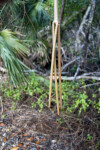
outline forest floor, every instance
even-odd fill
[[[100,133],[97,129],[96,124],[89,118],[85,116],[83,121],[80,117],[80,119],[70,116],[66,116],[66,118],[60,117],[65,115],[63,114],[60,115],[62,116],[58,116],[55,111],[51,111],[47,108],[41,112],[37,110],[33,109],[29,106],[25,104],[25,102],[22,104],[18,103],[16,108],[15,110],[11,110],[12,102],[10,99],[7,99],[3,101],[3,110],[5,115],[4,119],[0,118],[0,150],[92,150],[96,149],[95,143],[97,139],[100,140]],[[87,132],[88,132],[94,137],[87,138]],[[62,119],[66,119],[61,123],[57,121],[58,120]]]
[[[53,109],[50,110],[46,105],[41,113],[38,108],[34,109],[32,108],[31,103],[29,103],[30,98],[35,98],[33,97],[25,97],[24,96],[23,101],[16,102],[16,106],[13,106],[12,99],[3,98],[3,93],[0,93],[3,99],[2,100],[2,104],[0,104],[0,150],[99,150],[100,146],[100,115],[96,113],[91,110],[87,113],[85,113],[80,117],[77,116],[77,113],[70,115],[65,114],[64,112],[60,112],[60,116],[58,116],[56,111]],[[12,110],[12,107],[16,107],[14,108]]]
[[[36,110],[32,109],[28,106],[24,104],[23,103],[20,107],[19,103],[17,107],[14,111],[11,111],[11,105],[12,107],[11,100],[5,100],[4,102],[3,100],[3,105],[5,114],[5,118],[0,120],[0,150],[12,150],[10,149],[17,150],[15,149],[22,150],[47,150],[58,150],[56,149],[68,150],[69,148],[70,142],[69,142],[73,135],[74,137],[76,133],[76,131],[72,134],[67,134],[68,128],[65,124],[61,125],[57,122],[57,118],[60,118],[53,111],[51,112],[50,113],[49,109],[40,113]]]

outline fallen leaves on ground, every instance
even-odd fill
[[[20,148],[18,147],[13,147],[12,150],[18,150]]]
[[[39,144],[39,141],[38,141],[34,144]]]
[[[33,137],[28,138],[25,140],[29,141],[32,141],[33,139]]]
[[[23,147],[23,143],[18,143],[18,146],[22,148]]]
[[[45,139],[41,139],[41,141],[47,141],[47,139],[43,138]]]
[[[4,123],[0,123],[0,127],[5,127],[5,124]]]
[[[39,147],[37,147],[37,150],[39,150]]]
[[[5,137],[3,140],[5,143],[7,141]]]
[[[27,133],[24,133],[23,136],[26,137],[27,135]]]

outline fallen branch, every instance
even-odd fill
[[[63,71],[70,65],[79,59],[79,57],[76,58],[63,66],[62,65],[61,71]]]
[[[94,80],[100,81],[100,77],[92,76],[85,76],[81,75],[83,76],[77,76],[76,79],[77,80],[81,79]],[[61,76],[61,80],[72,81],[74,80],[74,77],[69,77]],[[53,79],[54,81],[54,77],[53,75]],[[59,79],[58,75],[57,78],[58,79]],[[50,77],[49,76],[49,78],[50,78]]]
[[[3,113],[3,106],[2,97],[0,95],[1,107],[1,116]]]
[[[97,85],[96,86],[100,85],[100,82],[92,84],[90,84],[80,87],[81,88],[93,86]]]
[[[92,76],[78,76],[77,75],[76,80],[82,79],[95,80],[100,81],[100,77]],[[61,77],[62,80],[68,80],[69,81],[74,80],[74,77]]]

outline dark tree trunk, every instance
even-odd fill
[[[61,9],[60,18],[59,21],[61,25],[62,21],[64,13],[64,9],[66,0],[62,0],[62,4]]]

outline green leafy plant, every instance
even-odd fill
[[[89,134],[87,134],[87,138],[88,140],[92,140],[92,136]]]
[[[16,108],[16,103],[13,101],[12,100],[12,105],[11,109],[13,112]]]
[[[3,119],[7,116],[4,114],[0,117]]]
[[[86,113],[88,109],[93,108],[91,109],[95,109],[99,114],[100,112],[100,98],[97,98],[97,93],[94,92],[90,97],[88,94],[88,89],[86,89],[86,84],[84,80],[80,80],[80,82],[76,82],[72,81],[73,82],[63,81],[62,84],[62,93],[63,105],[62,112],[63,110],[66,114],[67,113],[71,114],[75,112],[78,113],[79,117],[84,111]],[[29,75],[29,82],[25,85],[24,86],[22,85],[18,87],[13,89],[9,88],[2,87],[2,91],[4,92],[4,95],[8,97],[13,99],[15,101],[21,101],[21,97],[22,93],[24,93],[28,96],[35,97],[33,96],[37,97],[35,98],[36,100],[31,101],[31,107],[34,108],[38,108],[40,113],[43,109],[45,105],[46,106],[48,105],[48,101],[47,101],[49,94],[49,80],[39,76],[37,76],[33,73],[30,77]],[[53,96],[52,101],[54,104],[55,107],[56,105],[56,97],[54,97]],[[55,92],[54,83],[53,85],[52,94]],[[84,87],[81,91],[80,89],[80,86],[84,86],[85,88]],[[97,91],[98,93],[99,91],[99,87]]]
[[[48,95],[49,87],[48,89],[49,82],[50,81],[46,79],[46,81],[44,78],[37,76],[33,73],[33,75],[31,76],[29,76],[29,82],[27,84],[18,86],[19,87],[13,88],[2,86],[2,88],[1,88],[4,93],[4,97],[5,96],[12,99],[13,100],[12,105],[12,109],[15,109],[15,105],[16,101],[21,101],[21,97],[22,93],[24,93],[30,96],[34,96],[33,95],[37,98],[37,100],[35,103],[33,100],[31,104],[32,108],[36,108],[37,107],[39,108],[39,112],[41,112],[44,106],[44,100],[47,99]],[[46,106],[46,103],[45,104]]]
[[[32,104],[32,108],[36,108],[36,103],[33,102]]]
[[[77,110],[79,115],[81,115],[82,111],[86,112],[87,108],[90,106],[92,101],[88,98],[88,96],[86,92],[86,90],[84,87],[84,91],[80,91],[80,85],[85,86],[85,83],[82,79],[81,81],[76,83],[74,82],[64,82],[62,83],[62,87],[63,103],[63,111],[66,111],[68,113],[72,113]]]
[[[59,118],[55,120],[60,124],[61,124],[65,121],[63,119]]]

